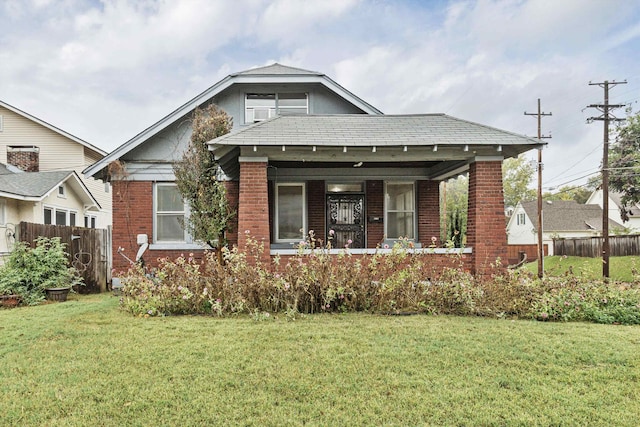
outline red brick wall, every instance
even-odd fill
[[[124,257],[117,253],[118,248],[123,248],[125,255],[134,260],[139,247],[136,238],[137,234],[148,234],[150,244],[153,233],[153,183],[148,181],[137,181],[115,180],[112,183],[112,201],[113,207],[112,220],[113,224],[112,233],[112,245],[113,267],[117,272],[128,269],[130,264]],[[149,261],[149,254],[144,254],[145,261]]]
[[[483,274],[490,268],[490,264],[495,262],[499,257],[505,266],[507,262],[507,247],[506,224],[504,209],[504,198],[503,194],[501,161],[481,161],[470,164],[469,175],[468,214],[467,231],[467,246],[473,248],[472,272],[476,274]]]
[[[317,239],[322,240],[323,246],[326,242],[326,237],[325,233],[326,225],[325,214],[326,210],[325,193],[325,181],[321,180],[317,180],[315,181],[307,181],[306,187],[307,193],[307,208],[308,230],[313,230]]]
[[[239,189],[239,181],[225,181],[224,183],[226,190],[227,194],[227,198],[229,202],[231,209],[236,213],[231,222],[227,231],[226,236],[230,247],[237,245],[238,241],[238,211]]]
[[[124,254],[134,261],[139,248],[137,241],[137,234],[147,234],[149,243],[153,243],[153,181],[137,181],[115,180],[112,183],[113,220],[112,237],[112,246],[113,268],[116,272],[122,272],[130,267],[130,262],[117,252],[120,247],[124,250]],[[204,250],[194,250],[190,251],[180,250],[147,250],[143,256],[146,265],[152,267],[158,266],[158,259],[167,257],[173,259],[182,255],[189,256],[192,252],[194,259],[201,260],[204,255]]]
[[[417,182],[417,194],[418,234],[416,241],[422,243],[424,248],[432,245],[432,237],[437,237],[436,245],[440,247],[440,206],[439,181],[422,180]]]
[[[383,242],[384,238],[384,222],[374,223],[369,223],[368,218],[372,216],[377,217],[384,218],[384,184],[382,180],[371,180],[366,182],[366,204],[367,226],[367,248],[374,248]]]
[[[264,252],[265,262],[269,262],[270,241],[269,218],[268,183],[267,178],[267,162],[240,162],[239,202],[238,211],[238,245],[240,249],[245,248],[247,235],[246,232],[249,231],[250,235],[259,242],[264,242]]]

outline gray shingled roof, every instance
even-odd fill
[[[327,146],[380,146],[456,145],[516,145],[539,146],[539,140],[442,114],[406,115],[368,115],[355,114],[351,115],[284,115],[251,126],[208,142],[213,145],[252,146],[286,145]]]
[[[7,169],[6,165],[0,163],[0,175],[11,174],[12,172]]]
[[[39,198],[44,196],[56,186],[65,180],[70,175],[74,173],[71,171],[50,171],[48,172],[36,172],[14,173],[0,175],[0,192],[7,193],[23,197],[32,197]]]
[[[287,66],[282,65],[278,63],[275,63],[270,65],[251,69],[231,74],[231,76],[244,75],[312,75],[316,75],[320,76],[324,74],[323,73]]]
[[[552,201],[551,203],[543,202],[543,226],[544,232],[583,231],[593,230],[598,231],[602,231],[602,208],[597,205],[580,204],[573,200],[568,201]],[[529,218],[531,219],[535,229],[537,232],[537,201],[521,202],[521,204]],[[622,228],[622,225],[612,220],[609,220],[609,228]]]

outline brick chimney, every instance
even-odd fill
[[[33,146],[7,146],[7,163],[12,165],[26,172],[39,172],[39,147]]]

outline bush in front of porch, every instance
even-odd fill
[[[388,253],[377,252],[371,255],[352,255],[347,248],[334,255],[325,248],[306,249],[302,246],[297,255],[286,259],[275,258],[272,265],[265,264],[262,245],[250,237],[244,250],[233,249],[224,251],[225,264],[216,263],[215,254],[210,252],[202,264],[191,257],[161,260],[158,268],[149,275],[137,268],[129,271],[123,279],[122,308],[135,315],[146,316],[181,314],[202,314],[222,316],[249,314],[260,321],[280,314],[293,320],[304,314],[365,311],[386,314],[442,314],[529,318],[541,320],[574,320],[634,324],[640,323],[640,289],[637,283],[622,285],[589,280],[578,276],[539,279],[524,270],[506,271],[498,267],[493,276],[475,277],[463,269],[461,255],[451,253],[444,262],[428,253],[411,253],[400,243]]]

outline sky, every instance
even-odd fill
[[[0,99],[108,152],[112,151],[230,73],[277,62],[322,73],[387,114],[442,113],[525,135],[537,137],[537,119],[524,113],[537,113],[537,99],[541,98],[542,112],[553,114],[542,119],[542,134],[552,136],[543,152],[543,189],[548,192],[565,185],[581,185],[600,168],[603,143],[603,121],[586,122],[602,113],[586,106],[605,102],[603,87],[588,84],[607,81],[625,82],[610,88],[610,104],[625,104],[634,112],[640,111],[640,0],[449,0],[160,0],[0,0]],[[616,117],[626,117],[625,108],[614,110]],[[534,150],[524,155],[533,162],[538,156]]]

